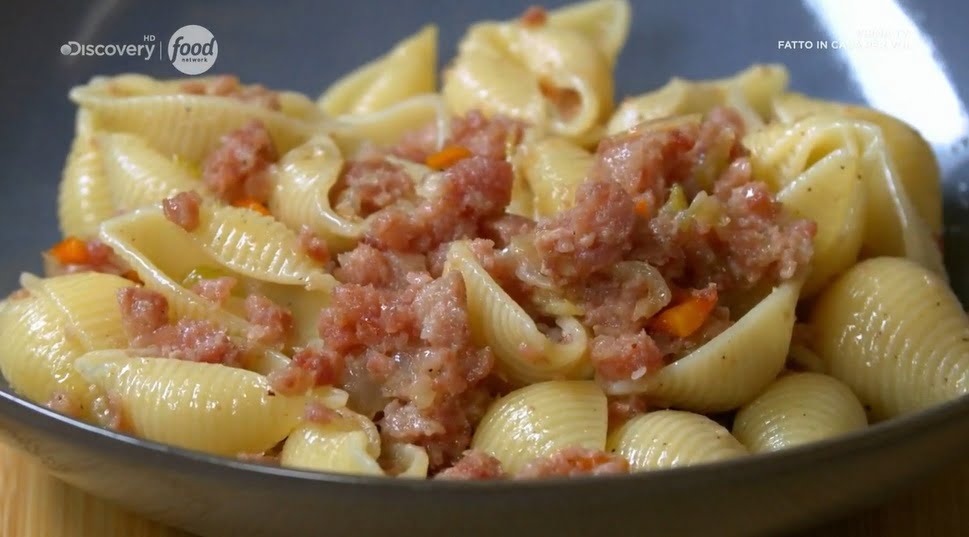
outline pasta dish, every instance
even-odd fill
[[[69,92],[77,108],[76,131],[60,184],[58,207],[63,240],[44,252],[45,276],[22,274],[21,287],[0,304],[0,371],[18,394],[68,416],[156,442],[264,464],[346,474],[435,479],[518,479],[636,472],[707,463],[819,441],[952,399],[969,391],[969,320],[947,283],[942,257],[939,170],[929,145],[908,124],[873,109],[815,99],[788,90],[788,73],[781,65],[756,65],[726,78],[697,81],[675,78],[656,90],[614,101],[613,73],[631,21],[626,0],[600,0],[549,11],[536,7],[511,20],[474,23],[437,81],[437,29],[428,25],[383,55],[334,82],[315,102],[303,94],[244,83],[230,75],[161,80],[133,74],[99,77]]]

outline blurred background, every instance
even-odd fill
[[[62,56],[59,49],[65,42],[141,44],[145,35],[154,35],[161,45],[182,25],[197,24],[208,28],[218,40],[218,60],[210,74],[235,73],[247,82],[303,91],[314,97],[341,75],[379,55],[429,21],[440,26],[440,57],[442,66],[453,56],[455,45],[469,23],[482,19],[511,18],[521,13],[532,2],[508,0],[469,2],[438,0],[269,1],[246,0],[138,2],[122,0],[70,1],[5,0],[0,26],[0,179],[4,195],[0,197],[0,287],[10,289],[21,269],[39,270],[39,251],[57,240],[56,189],[72,135],[74,107],[67,99],[67,90],[98,74],[138,72],[161,77],[181,76],[168,61],[115,57]],[[958,0],[807,0],[803,2],[764,0],[682,0],[674,5],[654,0],[633,0],[633,25],[616,70],[617,100],[656,88],[674,75],[690,78],[710,78],[728,75],[753,62],[784,62],[791,70],[792,89],[821,97],[873,104],[914,124],[934,144],[946,177],[947,260],[954,285],[965,302],[969,296],[969,139],[965,102],[969,102],[969,70],[964,23],[969,20],[969,3]],[[886,32],[901,39],[901,47],[879,46],[819,50],[781,45],[779,41],[826,41],[881,37]],[[549,0],[548,8],[565,2]]]

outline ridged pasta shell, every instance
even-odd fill
[[[117,302],[117,294],[120,289],[134,285],[131,281],[115,275],[92,272],[84,272],[43,279],[27,274],[22,275],[21,284],[24,288],[52,302],[68,320],[63,327],[87,351],[126,347],[127,341],[122,321],[121,312]]]
[[[607,133],[614,134],[628,130],[643,122],[669,117],[696,113],[705,114],[715,107],[723,105],[730,106],[738,111],[749,129],[760,127],[770,115],[772,100],[786,88],[789,78],[786,68],[778,64],[754,65],[725,79],[702,81],[692,81],[675,77],[661,88],[626,100],[621,104],[608,122]]]
[[[363,114],[379,111],[416,95],[435,92],[436,86],[438,27],[428,24],[415,34],[401,41],[390,51],[383,56],[354,70],[331,85],[319,98],[318,105],[324,112],[332,116]]]
[[[802,298],[814,295],[832,278],[847,269],[856,261],[864,236],[865,202],[865,190],[857,169],[858,160],[845,149],[838,149],[818,161],[778,192],[777,198],[788,210],[798,217],[810,219],[817,224],[817,232],[813,240],[814,249],[810,273],[801,292]]]
[[[588,357],[588,336],[583,326],[573,317],[561,317],[556,321],[563,332],[566,342],[554,342],[539,330],[534,321],[498,284],[479,263],[466,242],[455,242],[450,246],[445,271],[457,270],[465,281],[470,326],[473,339],[480,345],[490,347],[494,353],[499,370],[514,384],[528,384],[545,380],[569,378],[588,378],[591,374],[591,366]]]
[[[792,373],[778,378],[760,395],[737,412],[733,425],[733,435],[753,453],[774,451],[838,436],[867,427],[867,420],[863,406],[858,399],[846,385],[832,377],[815,373]]]
[[[275,219],[244,208],[225,206],[205,205],[200,213],[199,226],[187,234],[222,266],[240,274],[257,280],[279,284],[301,286],[308,290],[330,290],[336,283],[332,276],[324,272],[320,266],[303,251],[297,234]]]
[[[521,173],[526,181],[534,200],[535,216],[544,217],[553,215],[572,207],[575,202],[575,193],[578,187],[585,179],[593,163],[593,155],[578,145],[561,138],[547,138],[542,140],[527,144],[521,150],[519,156]]]
[[[547,24],[553,27],[571,30],[580,33],[593,42],[610,63],[614,64],[627,38],[631,22],[631,10],[628,0],[594,0],[567,5],[548,12]]]
[[[281,464],[286,467],[344,474],[369,475],[383,475],[383,471],[373,455],[367,452],[367,435],[362,431],[337,424],[322,424],[308,423],[301,426],[289,436],[284,446],[281,457]]]
[[[826,363],[829,373],[849,386],[870,410],[871,418],[882,419],[912,412],[959,397],[969,392],[969,321],[958,300],[942,278],[909,260],[897,258],[876,258],[859,263],[839,278],[819,296],[811,318],[816,349]]]
[[[123,351],[97,351],[78,358],[73,366],[83,377],[116,397],[121,406],[125,422],[136,435],[150,440],[210,453],[232,456],[242,453],[261,453],[273,447],[295,429],[302,415],[305,398],[274,395],[266,378],[253,372],[221,365],[159,358],[131,358]]]
[[[327,131],[331,135],[345,155],[353,156],[364,143],[371,143],[380,146],[390,146],[396,144],[405,133],[433,124],[437,132],[436,149],[442,149],[445,140],[450,136],[450,112],[441,96],[432,93],[412,97],[379,111],[335,118]]]
[[[110,187],[103,165],[101,148],[94,137],[87,120],[79,120],[80,128],[76,135],[63,172],[58,195],[58,213],[61,235],[88,238],[97,235],[98,224],[116,214]],[[87,115],[86,111],[81,110],[78,117]]]
[[[410,444],[392,444],[385,446],[382,455],[391,461],[391,466],[400,470],[396,477],[400,478],[423,479],[427,478],[429,463],[429,458],[426,449],[422,447]]]
[[[865,188],[865,217],[862,257],[893,256],[906,256],[940,274],[945,273],[941,255],[928,225],[915,210],[890,159],[880,129],[874,124],[834,115],[827,114],[810,116],[791,124],[776,124],[745,137],[744,143],[751,151],[755,176],[777,187],[782,186],[808,168],[822,156],[840,149],[847,150],[858,157],[858,170]]]
[[[607,448],[627,459],[633,471],[645,471],[705,464],[744,456],[748,453],[745,447],[722,426],[705,416],[684,411],[660,410],[632,418],[609,436]]]
[[[116,133],[100,135],[97,140],[102,152],[105,172],[109,182],[116,212],[126,212],[158,202],[179,192],[194,190],[203,195],[208,194],[199,177],[191,172],[186,166],[175,162],[149,146],[143,139],[130,134]]]
[[[0,356],[0,372],[12,388],[19,394],[39,404],[45,404],[57,393],[74,395],[85,413],[90,410],[91,397],[88,397],[87,382],[74,371],[73,362],[84,353],[83,345],[64,328],[68,322],[66,316],[49,300],[42,296],[34,295],[26,298],[8,299],[0,310],[0,336],[4,343],[4,349]]]
[[[96,77],[86,85],[74,88],[70,93],[71,100],[90,112],[99,128],[111,132],[125,132],[141,136],[146,142],[164,155],[176,155],[191,162],[200,162],[220,144],[221,137],[255,119],[261,121],[267,128],[278,151],[285,152],[306,140],[320,125],[284,114],[259,105],[227,97],[204,95],[179,94],[172,84],[129,75],[110,78]]]
[[[729,328],[689,354],[656,372],[640,379],[607,384],[605,388],[607,393],[616,395],[641,393],[673,407],[704,413],[725,411],[737,408],[755,398],[782,371],[790,342],[801,281],[787,281],[777,287],[759,303]]]
[[[791,123],[810,115],[821,113],[831,113],[872,123],[880,128],[890,158],[905,190],[918,213],[929,225],[934,235],[940,234],[942,229],[942,208],[940,170],[931,147],[913,127],[894,117],[866,107],[814,99],[795,93],[786,93],[773,98],[773,112],[780,122]]]
[[[510,393],[492,404],[480,423],[471,443],[473,448],[482,450],[497,458],[506,472],[513,474],[530,461],[540,457],[546,457],[565,447],[579,447],[604,450],[606,440],[607,420],[606,399],[600,388],[592,381],[549,381],[530,385]]]

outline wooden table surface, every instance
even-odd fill
[[[41,466],[23,454],[0,443],[0,537],[193,537],[187,533],[165,527],[129,513],[71,487],[49,476]],[[949,468],[929,478],[880,507],[859,513],[848,518],[796,537],[922,537],[952,537],[969,535],[969,476],[969,462]]]

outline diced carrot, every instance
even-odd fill
[[[639,215],[643,217],[648,219],[653,216],[653,209],[652,204],[650,199],[646,197],[641,197],[636,201],[635,206],[635,212]]]
[[[266,206],[256,200],[249,198],[242,198],[235,201],[232,205],[236,207],[245,208],[261,214],[265,216],[269,216],[270,212]]]
[[[436,170],[442,170],[450,167],[464,159],[472,156],[472,152],[467,148],[462,146],[452,145],[444,148],[439,152],[429,155],[425,160],[425,164],[429,167]]]
[[[651,319],[649,323],[649,328],[681,338],[688,337],[698,330],[708,319],[717,302],[717,293],[713,287],[693,292],[681,302],[667,308]]]
[[[68,237],[50,249],[50,253],[57,261],[63,265],[79,265],[88,264],[90,260],[90,255],[85,241],[76,237]]]

